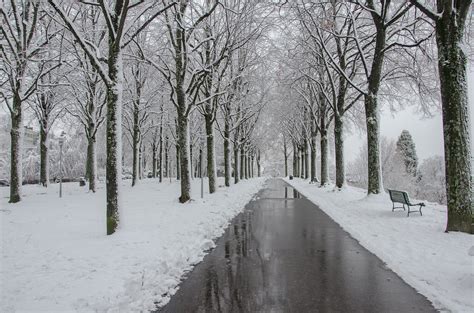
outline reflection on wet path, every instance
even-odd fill
[[[244,212],[238,215],[217,243],[217,247],[189,274],[169,303],[157,312],[435,312],[429,302],[392,272],[386,269],[381,261],[362,247],[317,207],[281,180],[271,180],[267,188],[261,191],[256,200],[247,205]]]

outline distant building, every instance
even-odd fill
[[[11,120],[9,116],[5,114],[4,115],[0,114],[0,179],[9,180],[10,170],[11,137],[10,131],[11,129]],[[39,149],[39,132],[32,127],[26,126],[24,128],[23,141],[22,143],[23,161],[27,155],[34,155],[38,153]],[[26,168],[24,165],[24,179],[27,175],[25,172]]]
[[[5,122],[0,128],[0,157],[6,155],[10,155],[10,147],[11,137],[10,133],[11,125],[11,120],[6,116],[1,116],[0,122]],[[34,128],[29,126],[24,126],[23,145],[23,151],[35,150],[39,150],[39,131],[35,130]]]
[[[40,132],[36,131],[31,127],[25,126],[24,130],[23,143],[23,147],[24,151],[32,150],[34,149],[38,149],[39,133]]]
[[[0,153],[5,153],[10,150],[9,149],[10,139],[10,134],[9,129],[10,131],[11,120],[7,114],[0,114]]]

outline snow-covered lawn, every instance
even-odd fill
[[[58,185],[53,185],[46,189],[39,186],[27,186],[23,188],[24,199],[21,203],[13,205],[7,203],[8,188],[0,188],[1,248],[0,287],[1,293],[0,312],[26,311],[61,312],[71,311],[88,312],[132,312],[154,308],[154,302],[164,304],[175,291],[182,275],[202,259],[208,249],[214,246],[213,239],[221,235],[231,218],[235,216],[264,184],[264,179],[254,179],[242,182],[227,189],[222,187],[213,195],[205,194],[204,200],[200,198],[200,180],[193,180],[193,202],[184,205],[178,203],[179,183],[166,181],[160,185],[157,180],[150,179],[143,181],[132,189],[129,181],[124,181],[123,192],[123,208],[121,229],[112,236],[105,236],[105,191],[102,183],[96,194],[88,193],[76,183],[63,184],[63,199],[58,198]]]
[[[320,188],[301,179],[285,180],[292,185],[301,193],[316,204],[364,246],[380,258],[403,279],[430,300],[436,308],[446,312],[474,312],[474,236],[461,233],[444,233],[446,220],[446,206],[429,203],[423,210],[423,216],[413,212],[408,219],[404,211],[391,212],[392,205],[387,194],[376,196],[367,197],[365,191],[358,188],[348,187],[341,191],[334,191],[333,187]]]

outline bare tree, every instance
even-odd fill
[[[379,147],[379,91],[383,80],[391,76],[400,76],[400,71],[396,68],[384,69],[384,65],[389,59],[385,57],[391,53],[405,53],[407,49],[418,47],[431,38],[431,32],[412,32],[416,28],[423,28],[426,23],[422,18],[413,14],[412,5],[405,1],[396,4],[390,1],[381,0],[379,4],[369,1],[344,1],[346,17],[352,25],[349,33],[336,34],[331,27],[316,27],[311,36],[317,37],[321,43],[324,39],[323,32],[330,32],[332,36],[338,37],[342,40],[349,38],[357,51],[354,61],[359,62],[362,74],[350,79],[351,68],[345,70],[341,68],[338,56],[334,56],[326,45],[322,45],[325,58],[338,73],[344,77],[349,85],[363,95],[365,107],[368,148],[369,183],[368,188],[368,194],[379,193],[383,191]],[[302,7],[306,12],[312,23],[316,25],[334,21],[328,20],[324,17],[322,21],[318,21],[315,12],[310,12],[304,4]]]
[[[45,187],[47,187],[49,182],[49,133],[55,121],[64,111],[64,107],[63,103],[65,99],[64,94],[61,89],[61,85],[60,81],[64,79],[63,75],[56,73],[50,72],[40,78],[40,86],[43,86],[38,91],[34,100],[30,106],[34,113],[39,123],[40,129],[40,183]]]
[[[149,72],[151,67],[146,67],[146,64],[137,60],[132,60],[130,66],[130,79],[126,79],[128,95],[129,101],[125,102],[125,108],[123,116],[123,121],[127,136],[131,144],[133,157],[132,158],[132,186],[136,186],[137,180],[141,178],[142,171],[140,169],[140,152],[143,147],[143,141],[148,132],[157,127],[157,125],[150,124],[152,115],[161,113],[158,111],[154,111],[156,98],[159,93],[155,90],[156,85],[150,85]]]
[[[177,163],[179,163],[179,175],[181,187],[181,194],[179,198],[180,203],[184,203],[190,200],[191,185],[189,139],[189,115],[196,102],[207,69],[197,69],[193,67],[192,55],[196,47],[203,45],[196,36],[193,36],[194,31],[200,26],[205,19],[209,17],[216,8],[219,2],[214,0],[211,6],[201,6],[197,3],[192,3],[188,1],[180,1],[177,5],[173,6],[169,11],[165,12],[165,18],[168,40],[171,47],[171,57],[173,65],[171,66],[162,59],[161,66],[154,63],[156,68],[164,75],[170,86],[171,90],[171,99],[176,109],[177,117],[176,122],[177,134],[177,140],[176,144],[177,152]],[[168,1],[164,1],[169,7]]]
[[[416,7],[435,23],[436,39],[438,50],[438,64],[441,87],[441,94],[443,118],[444,144],[445,174],[448,211],[448,218],[446,231],[460,231],[470,233],[474,232],[472,225],[473,206],[472,191],[473,186],[472,175],[472,156],[470,148],[470,128],[469,105],[467,87],[467,52],[464,47],[465,41],[466,25],[471,22],[468,19],[469,13],[472,9],[470,0],[459,1],[447,0],[438,0],[434,9],[429,7],[430,1],[409,0]]]
[[[23,117],[24,105],[36,91],[41,78],[59,66],[59,62],[53,62],[55,57],[44,56],[48,44],[57,33],[51,29],[51,23],[44,16],[41,11],[40,2],[24,0],[25,1],[10,0],[12,1],[3,1],[0,7],[0,19],[2,23],[0,30],[0,59],[1,69],[0,94],[10,113],[12,125],[11,130],[11,155],[10,178],[10,202],[15,203],[21,201],[22,169],[21,159],[22,153]]]
[[[345,18],[350,8],[343,2],[330,1],[330,2],[317,4],[316,8],[319,8],[323,18],[317,20],[307,15],[310,13],[307,7],[300,14],[300,21],[304,29],[308,34],[308,40],[314,44],[310,45],[312,52],[317,54],[320,61],[317,66],[322,67],[326,74],[328,87],[326,92],[324,88],[321,91],[331,108],[334,121],[334,132],[336,175],[336,187],[341,188],[345,183],[344,140],[344,115],[358,101],[362,94],[350,97],[349,93],[351,86],[346,79],[354,80],[357,71],[360,70],[360,64],[354,56],[357,51],[356,46],[351,39],[351,36],[354,25],[352,23],[353,19]],[[331,59],[335,61],[333,65],[327,58],[324,51],[332,54]],[[334,67],[335,64],[346,76],[340,74]]]
[[[66,107],[66,111],[77,119],[84,129],[84,133],[87,139],[87,154],[85,168],[85,176],[89,183],[88,189],[95,193],[97,180],[97,159],[96,152],[97,134],[105,119],[105,115],[106,97],[104,85],[96,69],[87,57],[83,50],[72,42],[71,44],[71,55],[75,57],[74,63],[68,64],[70,73],[76,72],[72,75],[67,75],[66,78],[69,84],[69,92],[73,101]],[[82,15],[78,22],[84,34],[85,39],[98,47],[103,46],[107,32],[100,26],[100,8],[93,6],[85,10],[80,12]]]
[[[230,62],[228,56],[232,39],[228,33],[229,26],[229,20],[225,18],[228,15],[224,15],[225,11],[214,10],[214,12],[205,20],[203,33],[204,41],[203,48],[200,54],[201,61],[208,72],[203,81],[202,88],[202,97],[204,100],[202,105],[198,107],[204,118],[206,135],[207,159],[207,173],[210,193],[215,193],[217,180],[216,174],[214,134],[215,124],[220,96],[223,92],[222,81]],[[210,10],[211,2],[208,0],[206,2],[207,10]]]
[[[102,87],[100,78],[96,71],[87,60],[82,60],[78,58],[79,61],[76,69],[80,69],[74,79],[68,78],[70,94],[74,100],[66,107],[66,111],[77,119],[84,129],[84,132],[87,139],[87,153],[85,169],[86,177],[89,183],[89,188],[92,192],[96,192],[97,168],[97,161],[96,150],[97,134],[101,126],[105,120],[105,108],[106,104],[105,97],[105,91]]]
[[[119,223],[119,217],[120,205],[119,200],[122,165],[122,146],[121,142],[122,134],[121,124],[122,110],[123,76],[123,62],[122,55],[123,49],[131,43],[153,20],[175,4],[174,2],[158,8],[156,3],[132,2],[128,0],[118,0],[113,2],[113,7],[109,7],[109,3],[102,0],[79,3],[71,10],[66,11],[54,0],[47,1],[71,33],[78,44],[87,56],[106,86],[107,112],[106,126],[107,150],[106,180],[107,208],[107,235],[114,233]],[[90,6],[98,6],[105,21],[108,34],[108,54],[106,58],[98,54],[99,48],[85,39],[84,32],[80,32],[76,21],[72,20],[69,15]],[[142,9],[139,13],[133,14],[137,7]],[[102,59],[107,63],[107,70],[103,66]]]

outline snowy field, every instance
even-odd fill
[[[200,198],[200,180],[193,180],[193,201],[184,205],[178,203],[179,183],[166,181],[160,185],[155,179],[143,180],[133,189],[129,186],[131,181],[124,181],[123,192],[123,209],[121,230],[111,236],[105,236],[105,194],[104,185],[100,183],[98,192],[93,194],[73,183],[63,184],[63,199],[58,199],[58,185],[53,185],[46,189],[39,186],[27,186],[23,188],[24,199],[21,203],[13,205],[7,203],[8,188],[0,188],[1,198],[0,206],[2,255],[1,264],[1,295],[0,312],[65,312],[69,311],[88,312],[135,312],[154,308],[154,303],[165,304],[176,289],[182,275],[203,258],[207,250],[214,246],[213,240],[222,234],[230,219],[240,212],[264,183],[264,179],[252,179],[227,188],[219,188],[217,193]]]
[[[444,233],[446,220],[446,206],[429,203],[423,210],[423,216],[413,212],[408,219],[405,212],[400,210],[392,212],[392,205],[388,194],[367,197],[365,190],[352,187],[336,192],[332,186],[321,188],[315,185],[310,185],[307,181],[299,179],[291,180],[285,179],[310,200],[316,204],[356,239],[366,248],[375,254],[403,279],[431,301],[435,307],[443,312],[474,312],[474,236],[462,233]]]

